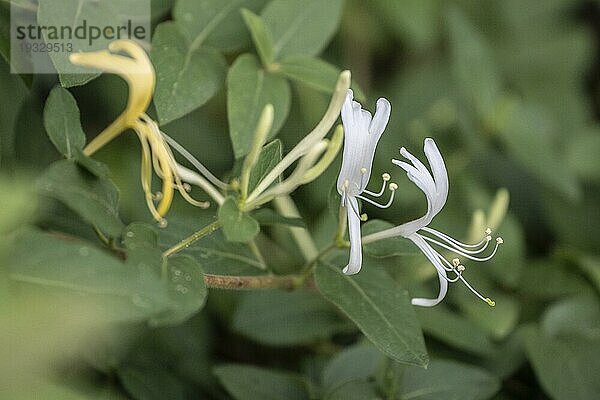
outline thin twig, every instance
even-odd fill
[[[210,234],[219,229],[221,225],[218,219],[190,236],[184,239],[172,247],[166,250],[163,254],[163,256],[168,257],[188,247],[193,243],[198,240]]]
[[[262,289],[282,289],[291,290],[304,285],[311,286],[301,275],[286,275],[278,276],[274,275],[254,276],[232,276],[224,275],[204,274],[204,280],[208,288],[239,290]]]

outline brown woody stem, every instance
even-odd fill
[[[274,275],[262,276],[232,276],[224,275],[204,274],[204,280],[208,288],[241,290],[260,289],[284,289],[291,290],[303,285],[306,279],[300,275],[286,275],[278,276]]]

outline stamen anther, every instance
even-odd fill
[[[363,222],[368,220],[368,215],[365,213],[361,214],[360,217],[361,221],[363,221]]]
[[[487,227],[489,228],[486,228],[485,233],[486,235],[490,235],[492,232],[491,228]]]
[[[398,189],[398,185],[395,183],[390,183],[389,185],[389,189],[392,191],[394,191]]]
[[[360,171],[362,174],[366,174],[367,170],[368,169],[364,167],[360,169]]]
[[[168,224],[167,220],[163,218],[164,219],[159,220],[158,222],[158,226],[161,228],[166,228]]]
[[[162,200],[163,196],[163,193],[159,191],[154,194],[153,198],[155,201],[159,201]]]
[[[504,242],[502,238],[503,237],[497,237],[496,239],[496,243],[499,244],[503,244]]]
[[[488,235],[487,237],[486,235],[486,241],[488,241],[488,242],[492,240],[492,237]]]
[[[453,260],[452,258],[452,264],[455,266],[453,267],[458,267],[460,264],[460,260],[458,258],[454,258]]]
[[[495,307],[496,304],[495,301],[494,301],[489,298],[485,298],[484,300],[485,300],[487,304],[491,307]]]
[[[465,270],[465,266],[463,265],[458,265],[456,268],[457,271],[459,272],[463,272]]]
[[[192,188],[190,184],[186,183],[183,183],[182,186],[187,193],[191,192]]]
[[[379,192],[375,193],[365,189],[363,192],[364,193],[374,197],[379,197],[383,195],[385,191],[387,184],[387,183],[391,178],[389,174],[385,172],[382,176],[383,183],[381,188]],[[361,185],[364,177],[364,173],[362,178],[361,176]]]

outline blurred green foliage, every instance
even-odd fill
[[[22,76],[9,74],[8,45],[9,0],[0,2],[0,248],[0,398],[15,399],[237,399],[595,399],[600,391],[600,125],[600,4],[591,0],[449,0],[152,0],[153,30],[151,58],[158,74],[153,111],[162,128],[222,178],[235,177],[250,146],[263,105],[273,103],[276,117],[270,136],[279,138],[266,147],[257,174],[261,175],[313,127],[323,114],[339,70],[351,69],[356,95],[369,110],[380,95],[392,101],[392,116],[377,153],[373,177],[387,171],[400,186],[396,203],[384,213],[370,209],[365,233],[420,216],[426,204],[420,193],[390,162],[401,146],[417,151],[426,137],[434,137],[446,159],[451,185],[449,201],[434,225],[467,240],[481,215],[491,220],[490,207],[500,187],[510,192],[510,208],[496,230],[506,242],[495,259],[467,270],[471,281],[497,301],[493,309],[475,299],[463,286],[452,286],[444,305],[413,311],[408,298],[438,290],[433,269],[412,246],[399,238],[365,246],[364,271],[354,279],[337,273],[346,255],[339,251],[316,267],[316,287],[295,291],[236,292],[206,289],[202,273],[249,276],[299,272],[303,255],[289,235],[289,226],[307,226],[322,249],[335,236],[338,198],[333,188],[340,160],[314,182],[293,194],[303,219],[282,218],[268,208],[250,216],[239,212],[233,203],[221,210],[227,228],[199,241],[166,263],[160,253],[214,220],[217,209],[200,210],[176,200],[166,230],[153,226],[139,183],[139,148],[132,134],[121,135],[91,159],[80,152],[87,141],[117,116],[126,103],[127,86],[113,75],[57,75]],[[51,22],[53,15],[74,11],[70,0],[40,0],[40,17]],[[244,242],[252,236],[265,259]],[[194,188],[197,199],[206,196]]]

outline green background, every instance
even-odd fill
[[[0,399],[172,399],[595,399],[600,391],[600,120],[600,2],[589,0],[365,0],[152,0],[154,38],[150,54],[159,80],[149,115],[219,177],[228,178],[247,152],[262,106],[273,103],[276,117],[271,136],[280,138],[285,155],[322,117],[339,70],[351,69],[356,95],[371,112],[378,96],[391,100],[392,116],[378,148],[370,188],[378,190],[378,176],[387,171],[399,186],[395,203],[388,211],[365,207],[369,217],[397,224],[419,217],[427,208],[422,194],[391,161],[403,145],[422,160],[423,139],[433,136],[446,161],[450,182],[449,201],[431,226],[467,241],[476,211],[488,212],[499,189],[506,188],[510,195],[509,211],[495,232],[505,239],[499,253],[491,262],[467,265],[468,279],[497,302],[492,309],[457,283],[439,307],[414,310],[408,303],[411,296],[432,296],[437,290],[434,268],[408,242],[400,241],[366,249],[362,273],[354,279],[338,274],[348,255],[340,251],[316,267],[316,288],[306,290],[241,292],[205,289],[201,274],[262,275],[264,266],[245,244],[228,242],[219,231],[162,265],[160,251],[212,221],[218,210],[199,210],[177,199],[168,217],[169,227],[160,231],[150,218],[139,182],[140,145],[132,132],[125,133],[94,155],[95,162],[80,155],[81,146],[114,119],[126,105],[127,86],[118,76],[102,75],[82,86],[80,77],[65,75],[18,76],[9,74],[8,53],[9,0],[0,1],[0,343]],[[332,194],[341,157],[317,180],[293,193],[302,215],[319,247],[327,247],[336,231],[337,199]],[[272,273],[298,272],[304,262],[285,226],[262,223],[257,242]],[[93,224],[108,237],[108,245],[97,238]],[[71,138],[77,150],[66,151],[64,138]],[[15,6],[36,8],[32,1],[20,0]],[[51,1],[58,11],[73,2]],[[208,197],[194,189],[196,198]]]

